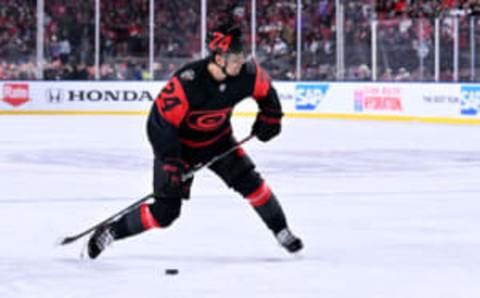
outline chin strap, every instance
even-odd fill
[[[212,62],[220,68],[222,72],[226,77],[227,78],[231,76],[229,75],[228,74],[226,70],[228,63],[227,57],[223,56],[225,63],[225,64],[226,65],[222,66],[215,61],[215,59],[212,59]]]
[[[221,65],[214,61],[213,63],[219,67],[222,72],[227,78],[230,77],[226,71],[226,66],[228,65],[222,66]]]

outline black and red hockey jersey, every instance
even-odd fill
[[[231,117],[234,107],[245,98],[252,97],[258,104],[260,110],[266,109],[281,112],[281,106],[276,92],[267,73],[256,62],[248,62],[244,64],[239,74],[234,77],[228,77],[223,81],[219,82],[212,77],[207,68],[209,59],[202,59],[184,66],[174,74],[157,97],[152,107],[148,121],[148,135],[154,149],[156,158],[181,158],[191,162],[193,157],[186,158],[187,153],[197,155],[196,161],[209,159],[210,157],[219,153],[219,145],[232,139]]]

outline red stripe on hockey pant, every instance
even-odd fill
[[[154,228],[158,228],[162,227],[159,224],[153,216],[151,212],[148,204],[142,204],[140,207],[140,211],[141,221],[143,226],[146,230]]]
[[[252,206],[256,207],[264,205],[272,196],[272,193],[269,187],[264,180],[261,185],[257,188],[257,190],[250,194],[246,197],[249,201]]]

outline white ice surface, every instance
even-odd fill
[[[480,127],[428,124],[286,119],[282,136],[266,145],[254,140],[245,146],[283,205],[293,231],[303,238],[306,247],[301,258],[290,256],[282,250],[248,205],[208,171],[199,172],[194,185],[192,199],[184,204],[181,218],[169,229],[152,231],[114,245],[95,261],[78,259],[84,241],[61,247],[54,245],[57,238],[77,233],[150,192],[151,176],[151,152],[145,138],[144,117],[69,117],[16,116],[0,118],[0,298],[168,297],[232,297],[411,298],[479,298],[480,291]],[[247,134],[251,119],[237,119],[234,124],[239,137]],[[166,268],[179,268],[179,275],[169,277],[163,273]]]

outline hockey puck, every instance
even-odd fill
[[[176,275],[180,272],[179,271],[178,269],[174,269],[170,268],[171,269],[166,269],[165,272],[166,275]]]

